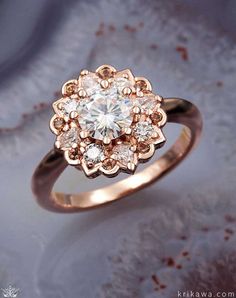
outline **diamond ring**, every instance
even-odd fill
[[[61,212],[75,212],[103,205],[117,200],[151,184],[175,167],[191,150],[197,143],[201,134],[202,122],[200,113],[196,106],[186,100],[174,98],[163,98],[153,92],[150,82],[145,77],[135,77],[129,69],[118,71],[110,65],[102,65],[94,72],[82,70],[78,78],[68,81],[62,86],[62,97],[53,103],[54,114],[50,122],[50,128],[56,136],[55,146],[45,157],[37,167],[32,179],[32,187],[38,201],[41,206],[52,211]],[[67,166],[70,165],[84,172],[87,177],[94,178],[102,174],[108,177],[113,177],[122,172],[129,174],[134,174],[139,164],[150,160],[156,150],[164,145],[166,140],[163,132],[163,128],[167,122],[181,123],[184,127],[178,139],[166,153],[144,170],[138,173],[104,188],[80,194],[65,194],[52,191],[53,186],[57,179]]]

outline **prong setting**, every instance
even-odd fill
[[[104,137],[103,142],[106,146],[107,145],[111,143],[111,139],[108,137]]]
[[[83,139],[87,138],[89,136],[89,132],[87,131],[81,131],[80,133],[80,137]]]
[[[74,119],[78,117],[78,112],[74,111],[72,111],[72,113],[71,111],[69,115],[70,119]]]
[[[134,106],[133,111],[135,114],[139,114],[141,111],[141,110],[138,106]]]
[[[83,76],[90,74],[88,73],[90,72],[86,69],[82,69],[84,70],[81,70],[80,75]]]
[[[128,96],[132,93],[132,89],[128,87],[125,87],[122,91],[123,95]]]
[[[85,98],[87,95],[86,91],[83,89],[79,89],[78,92],[78,96],[81,98]]]
[[[136,166],[134,163],[130,162],[128,162],[127,166],[129,170],[133,172],[135,170]]]
[[[109,86],[109,81],[107,80],[102,80],[101,79],[100,84],[103,89],[107,89]]]
[[[140,77],[134,77],[131,71],[127,69],[120,71],[109,65],[102,65],[94,73],[87,70],[81,70],[78,80],[71,80],[65,83],[62,88],[62,97],[52,104],[55,112],[50,122],[51,129],[57,136],[55,143],[55,147],[59,150],[63,150],[66,161],[70,164],[84,171],[87,176],[92,177],[101,174],[108,176],[112,176],[116,175],[121,171],[131,174],[136,170],[139,160],[146,161],[153,155],[155,148],[164,143],[165,138],[160,128],[166,123],[166,115],[161,107],[162,97],[153,93],[150,82],[146,78]]]

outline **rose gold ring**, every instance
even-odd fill
[[[56,136],[55,147],[45,156],[36,169],[32,179],[32,188],[39,204],[46,209],[56,212],[77,212],[108,204],[133,193],[155,182],[181,162],[198,142],[202,128],[202,120],[200,112],[195,105],[183,99],[173,98],[165,98],[153,93],[150,82],[145,77],[134,77],[129,69],[118,71],[110,65],[102,65],[94,73],[86,70],[81,71],[79,78],[68,81],[62,86],[62,97],[53,103],[53,108],[55,113],[50,122],[50,128]],[[71,165],[84,172],[87,177],[94,178],[101,174],[110,177],[115,177],[120,171],[133,175],[139,163],[147,162],[158,148],[162,147],[166,140],[162,130],[166,122],[180,123],[184,126],[180,135],[177,140],[167,152],[156,161],[140,172],[125,179],[100,189],[76,194],[67,194],[52,191],[54,184],[67,165]]]

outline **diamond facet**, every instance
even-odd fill
[[[60,135],[59,135],[58,139],[60,143],[60,147],[63,149],[71,148],[73,144],[77,144],[80,139],[79,136],[79,131],[77,127],[73,127],[68,130],[69,131],[64,132]]]
[[[81,86],[86,92],[89,96],[102,89],[99,83],[98,82],[98,78],[94,73],[90,73],[86,75],[81,77]]]
[[[64,102],[62,104],[62,108],[61,110],[65,116],[69,116],[71,112],[78,112],[79,108],[79,101],[75,99],[69,98]]]
[[[118,93],[122,94],[123,89],[127,87],[131,87],[132,86],[130,81],[128,79],[120,77],[116,78],[115,78],[112,84],[112,88],[113,86],[116,90],[117,88]]]
[[[94,163],[98,163],[102,161],[104,158],[104,154],[103,150],[101,146],[97,144],[91,144],[87,146],[86,150],[83,155],[85,160],[85,161]]]
[[[156,106],[158,102],[157,101],[154,96],[143,96],[145,97],[138,98],[134,100],[134,106],[136,106],[140,108],[141,109],[143,108],[145,110],[153,110]]]
[[[79,121],[81,128],[90,132],[91,136],[96,139],[102,140],[106,137],[113,139],[117,138],[124,133],[124,129],[131,126],[132,120],[131,112],[132,104],[130,99],[121,96],[114,92],[113,88],[107,90],[96,92],[87,100],[83,101],[81,105]]]
[[[137,123],[134,128],[134,134],[138,141],[145,141],[151,138],[152,135],[154,131],[154,129],[152,125],[146,121],[142,121]]]
[[[126,165],[128,162],[133,161],[134,157],[134,152],[131,150],[129,145],[123,144],[119,144],[114,147],[113,152],[116,156],[116,159],[122,163],[122,164]]]

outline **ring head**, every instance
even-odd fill
[[[55,147],[59,150],[64,151],[64,156],[69,165],[73,165],[82,170],[88,177],[94,177],[100,174],[113,177],[121,171],[128,173],[134,173],[139,162],[144,162],[149,160],[152,156],[157,148],[161,147],[165,142],[165,137],[162,131],[162,127],[166,124],[167,118],[165,113],[161,106],[161,97],[153,93],[150,82],[146,78],[140,77],[134,77],[132,73],[129,69],[118,71],[113,67],[109,65],[102,65],[94,73],[87,70],[81,71],[79,78],[66,82],[62,88],[62,97],[53,103],[54,114],[50,122],[50,127],[52,131],[56,136]]]

